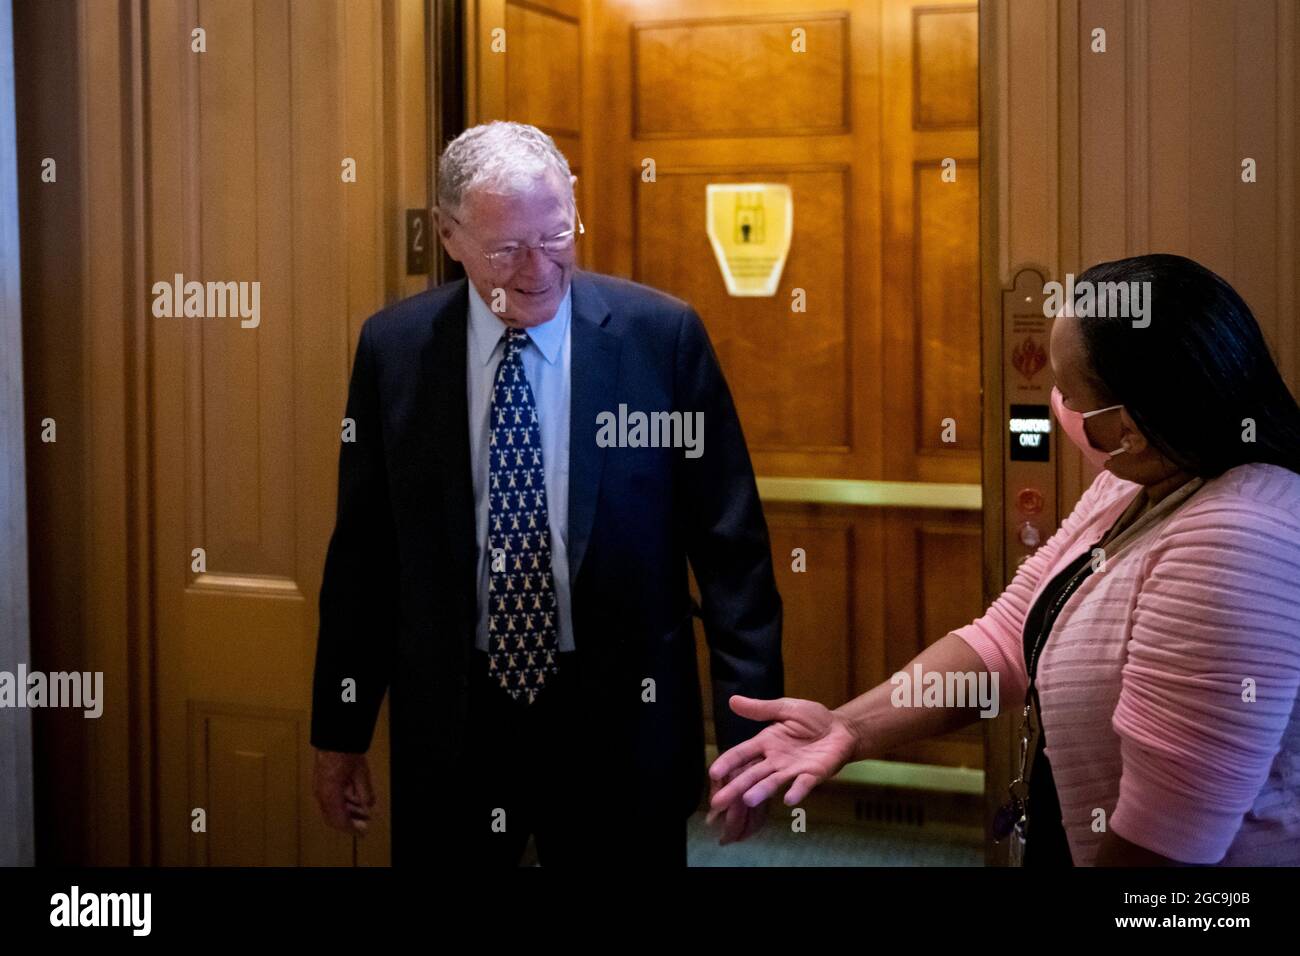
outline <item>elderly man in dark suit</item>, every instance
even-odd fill
[[[383,695],[391,694],[393,862],[517,865],[531,834],[542,864],[685,864],[685,820],[701,800],[705,754],[687,565],[694,571],[710,654],[718,744],[729,749],[761,729],[728,709],[731,694],[767,699],[782,696],[781,607],[752,466],[728,388],[700,319],[687,304],[639,284],[575,269],[575,244],[581,231],[568,164],[549,136],[528,125],[498,122],[469,129],[446,147],[438,175],[438,231],[445,248],[469,276],[405,300],[367,320],[357,346],[346,413],[356,432],[341,448],[337,518],[323,573],[312,721],[317,796],[327,823],[364,833],[374,800],[365,758]],[[761,825],[761,811],[737,802],[724,812],[723,841],[741,838]]]

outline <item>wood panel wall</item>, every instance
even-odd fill
[[[288,864],[387,861],[386,812],[367,842],[325,830],[310,794],[309,693],[320,572],[333,518],[335,473],[349,369],[361,322],[384,304],[427,287],[428,275],[406,275],[403,211],[428,206],[428,95],[423,0],[111,0],[19,4],[25,43],[20,72],[26,112],[19,116],[26,268],[27,400],[35,415],[59,419],[59,444],[39,445],[30,426],[34,657],[44,669],[104,670],[107,704],[99,722],[53,711],[38,715],[38,845],[42,862]],[[153,284],[178,274],[197,281],[259,281],[261,323],[245,330],[236,319],[154,317]],[[381,796],[386,790],[386,733],[380,728],[373,754]],[[38,183],[43,156],[59,159],[58,184]],[[356,161],[355,183],[341,177],[344,158]],[[207,552],[206,570],[191,567],[195,546]],[[195,808],[207,812],[206,832],[191,827]],[[206,31],[204,52],[191,45],[197,27]]]

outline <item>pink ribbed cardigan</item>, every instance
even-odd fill
[[[1181,862],[1232,865],[1300,864],[1300,515],[1300,475],[1274,465],[1242,465],[1207,483],[1179,508],[1140,533],[1126,550],[1090,576],[1066,604],[1040,657],[1038,686],[1051,763],[1070,849],[1076,866],[1094,863],[1105,826],[1132,843]],[[956,631],[999,676],[1002,704],[1019,721],[1027,681],[1022,632],[1027,611],[1054,575],[1103,537],[1141,488],[1102,471],[1058,531],[1024,563],[1007,589],[980,619]]]

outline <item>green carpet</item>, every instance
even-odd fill
[[[771,818],[758,834],[742,842],[719,847],[717,828],[706,825],[703,812],[698,812],[688,820],[688,865],[695,867],[787,867],[838,866],[842,867],[939,866],[980,867],[984,862],[983,844],[955,841],[904,828],[866,828],[808,820],[806,832],[792,832],[789,823],[779,825]]]

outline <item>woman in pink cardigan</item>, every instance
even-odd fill
[[[942,638],[909,663],[906,673],[996,675],[1001,701],[1026,728],[1025,782],[1013,785],[997,836],[1010,839],[1026,865],[1300,864],[1300,413],[1246,304],[1223,279],[1182,256],[1150,255],[1094,266],[1076,283],[1149,282],[1149,326],[1119,317],[1066,315],[1052,329],[1053,406],[1062,430],[1102,471],[1055,534],[1022,565],[1011,584],[980,619]],[[810,700],[731,698],[735,713],[771,724],[752,739],[722,754],[712,766],[711,817],[740,818],[728,808],[759,805],[788,785],[784,802],[791,807],[850,761],[877,756],[900,744],[958,728],[977,718],[977,704],[920,707],[891,680],[832,711]]]

